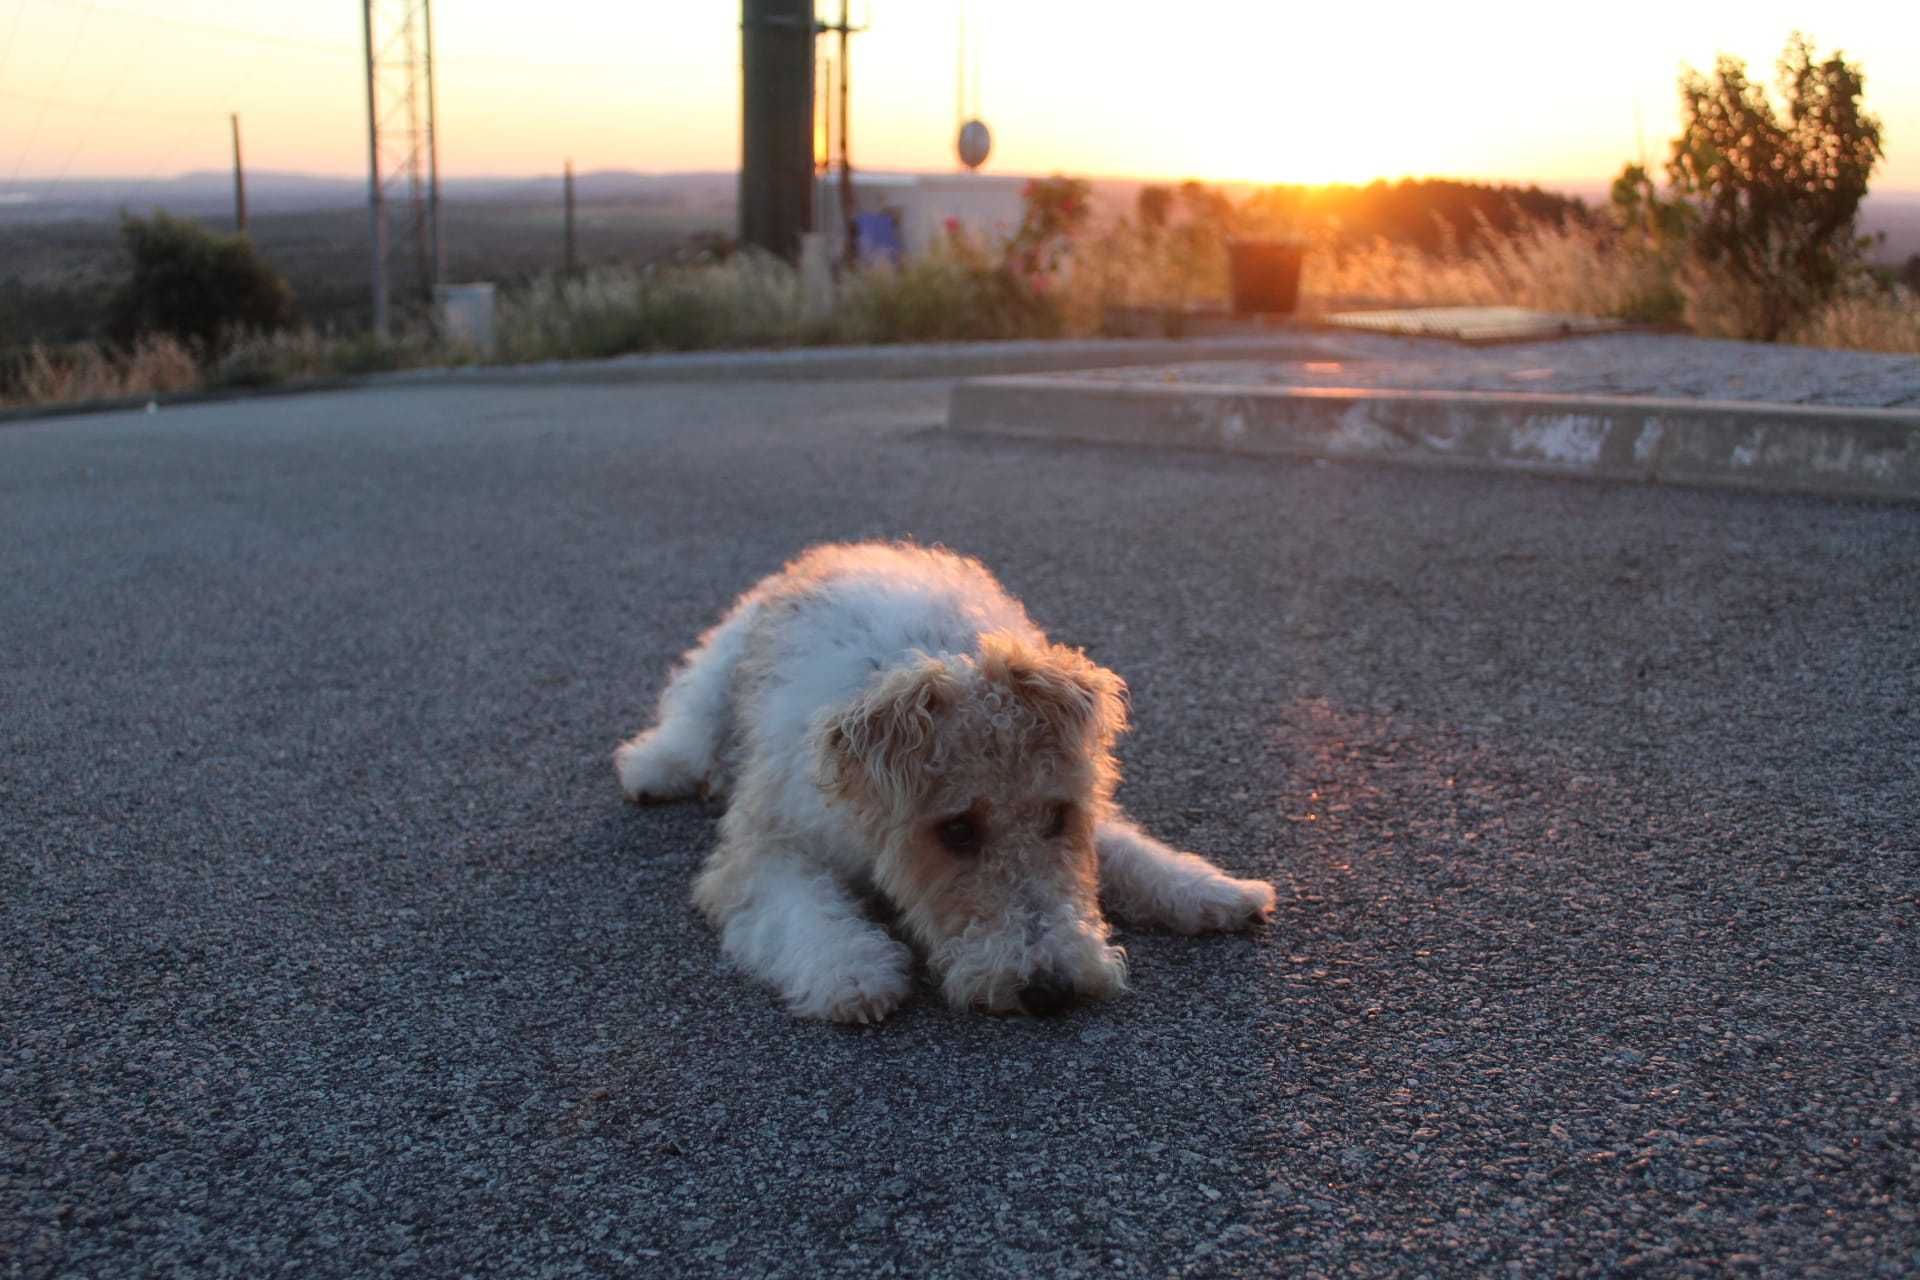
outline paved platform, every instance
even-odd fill
[[[1503,343],[1538,340],[1623,329],[1626,323],[1614,318],[1550,312],[1518,307],[1471,307],[1456,306],[1368,310],[1332,313],[1323,317],[1323,323],[1336,328],[1406,336],[1438,337],[1473,343]]]
[[[958,430],[1186,448],[1524,470],[1582,477],[1920,501],[1920,359],[1621,333],[1480,349],[1427,340],[1317,334],[1315,355],[1278,361],[1186,362],[1177,365],[977,380],[956,388],[949,423]]]

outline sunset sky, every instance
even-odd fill
[[[1920,192],[1920,6],[1872,0],[1621,3],[1573,7],[1543,3],[1423,5],[967,0],[969,39],[979,58],[980,109],[996,134],[990,171],[1305,182],[1432,176],[1591,184],[1607,180],[1641,148],[1657,163],[1676,127],[1675,78],[1683,63],[1706,69],[1721,50],[1741,56],[1766,80],[1788,33],[1797,26],[1865,68],[1868,105],[1884,122],[1887,155],[1874,190]],[[160,177],[228,163],[227,112],[241,112],[250,167],[343,175],[365,172],[360,3],[340,0],[0,0],[0,195],[13,180],[94,176]],[[739,81],[738,0],[640,2],[441,0],[435,8],[443,175],[552,174],[569,155],[579,169],[716,170],[738,165]],[[854,18],[873,27],[855,39],[855,163],[876,169],[951,168],[959,0],[854,0]]]

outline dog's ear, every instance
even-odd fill
[[[949,666],[936,659],[930,658],[886,673],[846,707],[825,717],[815,728],[817,779],[829,795],[899,814],[911,810],[938,750],[937,723],[959,698],[960,686]]]
[[[1007,679],[1014,691],[1064,741],[1088,740],[1105,750],[1127,727],[1127,689],[1123,678],[1091,661],[1080,651],[1051,644],[1044,651],[1012,646],[1001,656]]]

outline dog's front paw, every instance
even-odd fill
[[[1177,915],[1176,928],[1189,933],[1236,931],[1253,927],[1269,920],[1277,907],[1277,895],[1273,886],[1265,881],[1235,879],[1222,875],[1197,884]]]
[[[889,971],[850,976],[836,987],[816,993],[803,1004],[796,1004],[793,1009],[796,1014],[851,1025],[868,1025],[882,1021],[899,1006],[911,990],[911,983],[906,971]]]
[[[850,1025],[871,1025],[883,1020],[903,1001],[906,991],[897,991],[848,993],[843,999],[829,1006],[824,1015],[827,1020]]]
[[[800,980],[789,988],[789,1007],[795,1015],[853,1025],[867,1025],[881,1021],[899,1006],[912,990],[911,954],[904,945],[876,932],[827,960],[816,956],[814,971],[797,976]]]

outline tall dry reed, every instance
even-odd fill
[[[87,342],[52,348],[37,344],[30,347],[0,392],[0,401],[31,405],[132,398],[188,390],[200,385],[201,372],[190,348],[169,336],[146,336],[124,353]]]

